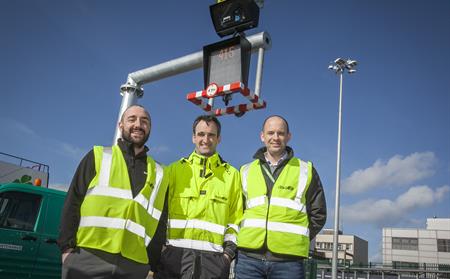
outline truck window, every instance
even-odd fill
[[[34,230],[34,228],[40,207],[41,201],[41,196],[39,195],[14,191],[9,192],[5,192],[0,195],[0,227],[21,230],[25,230],[30,231]]]

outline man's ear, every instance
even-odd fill
[[[288,133],[287,136],[286,143],[289,142],[292,136],[291,133]]]
[[[264,142],[264,134],[262,130],[260,133],[260,138],[261,142]]]

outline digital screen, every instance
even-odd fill
[[[215,83],[220,86],[231,83],[236,82],[242,82],[241,63],[241,45],[236,45],[234,46],[226,47],[222,49],[212,52],[209,61],[209,79],[208,84]]]

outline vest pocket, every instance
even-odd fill
[[[189,205],[191,201],[191,200],[194,196],[192,194],[188,193],[179,193],[178,195],[174,195],[171,200],[169,204],[170,209],[169,211],[172,216],[169,218],[179,218],[186,219],[181,217],[189,216],[188,215],[189,209]]]
[[[228,209],[229,199],[227,194],[223,192],[219,191],[215,191],[210,194],[209,198],[208,211],[208,217],[214,220],[219,219],[221,224],[222,223],[224,219],[223,218],[228,216]]]

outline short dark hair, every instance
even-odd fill
[[[208,123],[213,122],[216,124],[217,128],[217,136],[220,136],[221,132],[221,125],[219,121],[216,116],[210,115],[199,115],[195,120],[193,124],[193,134],[195,134],[195,130],[200,121],[205,121],[208,125]]]
[[[286,119],[283,117],[279,115],[271,115],[267,117],[264,121],[262,127],[262,131],[264,131],[264,128],[266,123],[270,118],[277,117],[283,120],[286,126],[287,131],[285,132],[289,133],[290,132],[289,129],[289,125]]]
[[[147,115],[149,119],[151,125],[151,117],[149,113],[144,106],[137,104],[133,104],[135,105],[132,105],[126,108],[122,114],[120,120],[120,122],[123,122],[125,113],[131,108],[134,107],[139,107],[143,109]]]

